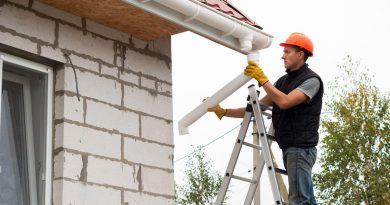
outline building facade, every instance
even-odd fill
[[[2,58],[3,93],[2,98],[2,128],[1,143],[4,147],[8,145],[13,149],[3,149],[0,160],[0,204],[52,204],[56,205],[97,204],[113,205],[134,204],[174,204],[172,105],[172,77],[170,36],[152,41],[143,41],[131,35],[55,8],[38,1],[20,0],[0,1],[0,54]],[[23,97],[26,93],[30,94],[32,100]],[[44,72],[38,72],[34,67],[38,67]],[[15,197],[7,193],[18,193]],[[44,113],[52,113],[48,117]]]

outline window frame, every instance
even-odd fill
[[[46,119],[45,127],[45,131],[46,135],[44,136],[45,142],[45,167],[44,176],[40,176],[44,181],[45,188],[44,189],[44,205],[51,205],[52,199],[52,170],[53,142],[53,86],[54,88],[53,79],[53,71],[51,67],[28,60],[18,57],[1,52],[0,53],[0,90],[2,90],[2,84],[3,78],[9,75],[3,75],[4,63],[8,63],[21,67],[27,71],[32,72],[38,73],[46,77],[46,85],[45,89],[46,99],[43,100],[46,101],[46,112],[45,121]],[[37,194],[34,196],[30,196],[30,198],[39,198],[42,196],[37,196]],[[28,143],[28,146],[34,146],[34,144]],[[27,117],[32,119],[31,114],[29,117],[27,111]],[[29,168],[31,163],[35,163],[35,159],[33,162],[29,162]],[[0,108],[1,106],[1,96],[0,94]],[[31,193],[37,193],[37,189]],[[28,151],[30,154],[31,150],[29,147]],[[28,174],[31,174],[30,169]],[[28,101],[32,101],[29,98]],[[31,107],[31,102],[29,103]],[[0,113],[1,115],[1,108]]]

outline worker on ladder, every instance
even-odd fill
[[[318,74],[311,70],[306,62],[309,57],[313,56],[313,45],[311,40],[305,35],[301,33],[292,33],[280,46],[284,47],[282,58],[286,69],[286,74],[279,78],[275,84],[271,84],[261,68],[256,62],[249,61],[244,73],[256,79],[266,92],[266,94],[260,101],[261,105],[273,106],[272,111],[272,120],[275,131],[275,137],[277,142],[283,153],[283,162],[288,174],[289,188],[289,194],[288,199],[290,205],[312,205],[317,203],[314,195],[312,177],[312,168],[316,160],[317,151],[315,146],[318,144],[319,136],[318,132],[322,105],[322,99],[324,90],[322,81]],[[214,112],[220,120],[224,116],[229,117],[242,118],[245,113],[245,108],[225,109],[218,105],[209,109],[210,112]]]

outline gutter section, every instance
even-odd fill
[[[132,5],[186,28],[191,31],[239,52],[246,55],[253,51],[263,49],[268,47],[271,45],[273,36],[264,32],[257,28],[247,24],[221,12],[207,6],[202,3],[195,0],[122,0]]]

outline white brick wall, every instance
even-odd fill
[[[83,167],[82,156],[78,154],[69,153],[67,152],[62,151],[54,157],[54,168],[55,166],[54,173],[54,178],[58,178],[63,177],[75,180],[79,180],[82,168]]]
[[[70,55],[71,60],[74,66],[76,66],[89,70],[93,72],[99,73],[99,64],[98,62],[87,59],[86,58],[75,55]]]
[[[100,131],[93,129],[72,124],[66,123],[62,123],[55,126],[55,134],[56,138],[55,143],[55,148],[59,148],[61,147],[79,151],[82,152],[89,153],[94,155],[112,158],[121,159],[121,136],[117,134],[111,134],[106,132]]]
[[[66,12],[55,8],[45,4],[38,1],[34,1],[32,5],[32,7],[34,10],[42,12],[54,18],[56,18],[76,25],[77,26],[81,27],[82,22],[81,21],[81,17],[72,15]]]
[[[106,185],[112,186],[123,187],[129,189],[137,190],[138,188],[137,174],[139,167],[138,165],[133,165],[131,166],[120,162],[114,161],[93,157],[88,157],[88,167],[87,171],[88,175],[88,181],[91,182]]]
[[[54,103],[55,111],[55,119],[62,119],[64,118],[70,120],[79,122],[83,122],[83,100],[79,101],[76,97],[70,97],[66,95],[62,95],[64,96],[56,96],[55,99]]]
[[[64,180],[55,180],[53,183],[53,205],[121,205],[121,191],[111,188],[102,186],[92,185],[86,184],[82,182],[76,182]]]
[[[172,107],[172,98],[157,94],[153,94],[148,91],[140,89],[136,87],[132,86],[124,86],[124,104],[127,108],[141,111],[149,114],[167,119],[172,120],[172,116],[173,112]]]
[[[101,74],[111,76],[115,78],[119,77],[118,76],[118,69],[117,67],[102,65],[101,68]]]
[[[173,133],[173,127],[172,122],[169,122],[165,120],[162,120],[146,116],[142,116],[141,119],[141,128],[142,138],[167,144],[173,145],[173,137],[172,139]]]
[[[0,43],[14,48],[16,53],[28,58],[37,59],[41,57],[51,61],[55,75],[54,120],[53,187],[53,205],[90,205],[123,205],[143,204],[174,205],[173,153],[172,96],[172,71],[170,67],[170,37],[148,42],[138,39],[133,36],[99,24],[86,19],[83,26],[82,18],[46,5],[36,0],[7,0],[0,3]],[[63,53],[69,54],[77,74],[77,80],[81,97],[79,102],[76,95],[76,83],[73,70]],[[126,48],[126,56],[124,68],[121,67],[121,53],[119,48]]]
[[[170,205],[175,204],[175,203],[174,199],[170,198],[162,197],[158,196],[146,195],[148,194],[135,193],[126,191],[124,194],[124,202],[128,204],[126,205]]]
[[[92,73],[83,71],[76,69],[76,71],[78,82],[79,93],[84,96],[86,96],[106,102],[111,104],[120,105],[122,96],[121,85],[115,80],[102,77],[97,74]],[[73,69],[70,67],[65,67],[64,75],[65,77],[64,86],[62,89],[69,91],[76,92],[76,85],[74,73]]]
[[[142,181],[143,187],[145,191],[153,193],[157,193],[170,196],[174,196],[174,176],[173,172],[169,172],[158,169],[149,168],[147,167],[143,167],[141,173],[142,171]]]
[[[126,52],[125,67],[136,72],[141,72],[141,73],[150,75],[158,78],[167,82],[172,82],[172,70],[168,67],[164,61],[159,59],[144,55],[136,51],[131,50],[127,50]]]
[[[0,25],[4,26],[17,32],[28,36],[36,38],[42,41],[50,43],[54,43],[55,37],[55,22],[50,20],[39,17],[32,12],[20,9],[13,6],[8,5],[4,5],[4,6],[0,8]]]
[[[113,63],[114,58],[113,41],[103,39],[92,34],[88,32],[85,36],[82,31],[68,25],[60,24],[59,27],[59,47],[67,49],[81,54],[85,54],[94,58],[100,59],[108,63]]]
[[[156,81],[154,80],[143,77],[141,77],[141,86],[151,89],[155,90],[156,88]]]
[[[117,40],[121,42],[128,42],[130,37],[130,35],[111,28],[105,26],[89,20],[87,20],[86,23],[87,30],[104,36],[112,39]]]
[[[109,105],[88,100],[87,102],[86,117],[86,123],[95,126],[104,128],[109,130],[118,131],[122,133],[135,136],[139,136],[139,115],[129,111],[119,110]]]
[[[144,142],[143,141],[129,138],[124,138],[124,158],[129,161],[157,167],[169,169],[173,169],[173,147],[162,146],[154,143]]]
[[[0,43],[19,49],[22,49],[29,52],[36,54],[37,52],[37,43],[35,43],[28,39],[24,39],[24,38],[0,31]],[[2,18],[1,15],[1,8],[0,11],[0,19]],[[0,24],[1,26],[1,22]]]
[[[140,77],[138,75],[125,71],[124,72],[120,72],[120,79],[132,84],[139,85],[139,81]]]

